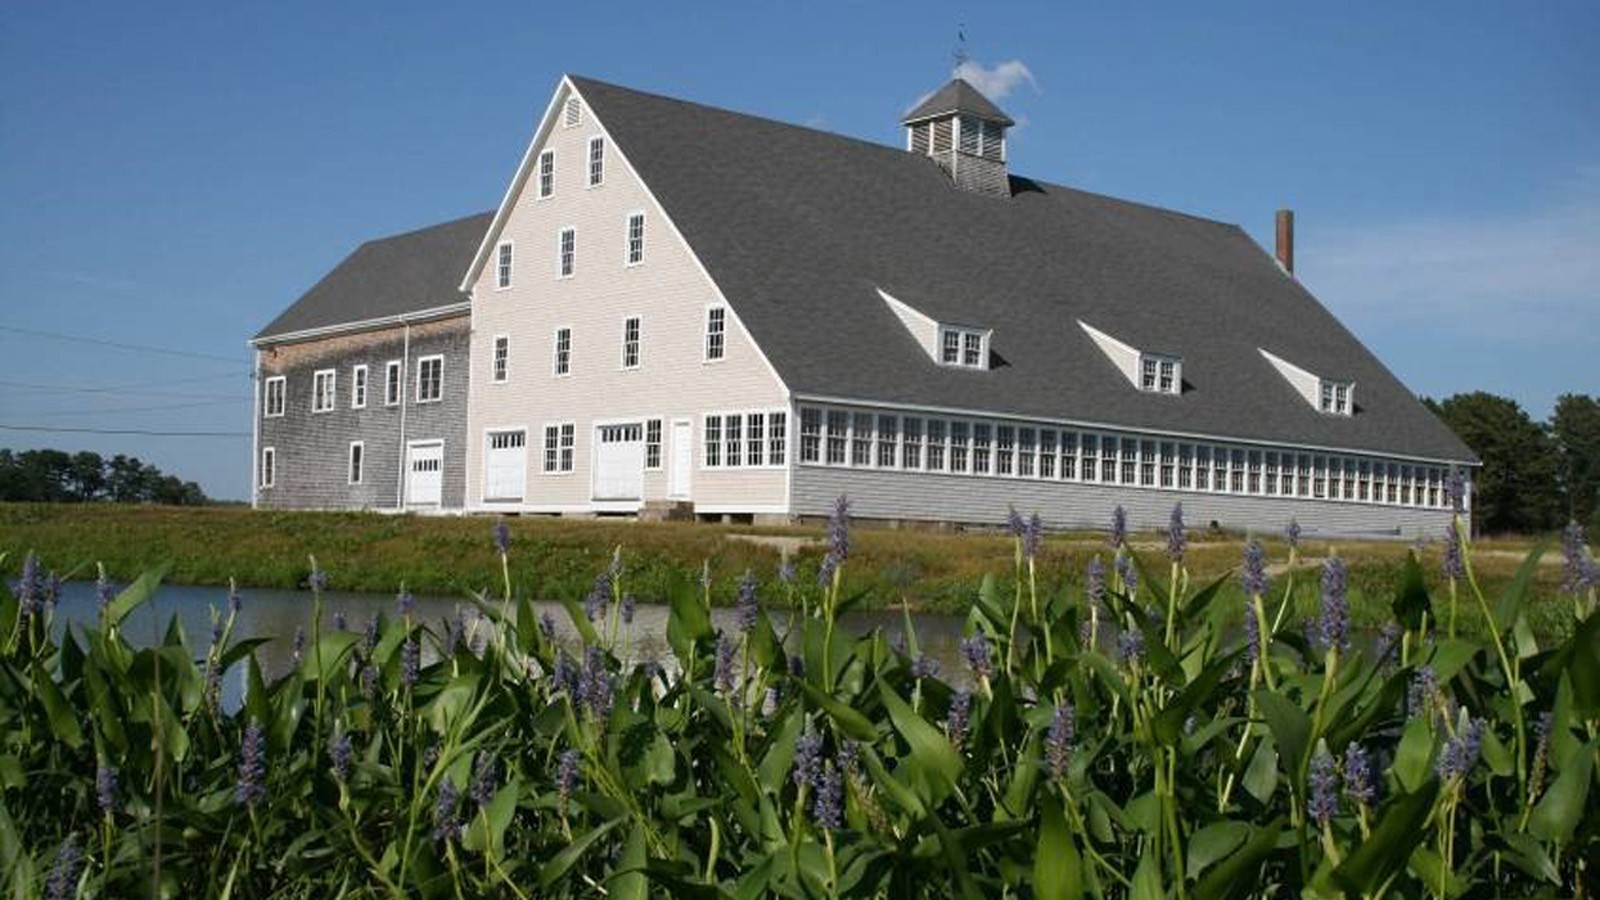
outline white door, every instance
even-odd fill
[[[593,498],[597,500],[637,500],[642,498],[644,453],[643,426],[637,423],[620,425],[599,426],[595,461]]]
[[[486,437],[484,501],[523,501],[526,482],[526,430],[509,431],[490,431]]]
[[[442,498],[442,476],[443,442],[425,442],[408,444],[407,459],[407,477],[406,502],[408,506],[439,506]]]
[[[692,456],[693,452],[692,433],[692,423],[686,420],[679,420],[672,423],[672,444],[670,496],[677,498],[687,498],[690,494],[690,482],[692,471]]]

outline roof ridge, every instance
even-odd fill
[[[361,244],[357,245],[357,251],[363,247],[415,236],[427,232],[465,223],[474,219],[494,215],[495,210],[487,210],[428,225],[422,226],[399,232],[366,239]]]

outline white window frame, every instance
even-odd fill
[[[572,335],[573,329],[569,326],[557,326],[552,333],[552,373],[554,377],[569,377],[571,373],[572,343]],[[565,345],[563,350],[563,337]]]
[[[444,354],[432,354],[417,358],[415,385],[415,401],[417,405],[442,402],[444,390]],[[426,370],[429,364],[434,362],[438,363],[437,395],[432,397],[423,397],[423,391]]]
[[[554,149],[546,149],[540,153],[538,162],[536,199],[541,200],[548,199],[554,195],[555,179],[555,165],[556,157]]]
[[[586,144],[586,188],[594,188],[603,186],[604,182],[606,151],[606,140],[603,134],[591,135]],[[599,147],[599,155],[596,159],[596,147]]]
[[[359,364],[352,367],[351,400],[351,409],[364,409],[367,405],[367,396],[369,392],[369,368],[367,364]]]
[[[284,416],[286,409],[286,376],[273,376],[266,379],[264,383],[263,410],[263,418],[280,418]]]
[[[491,346],[491,383],[500,384],[508,383],[509,377],[509,335],[503,334],[497,334],[492,337]]]
[[[576,226],[563,226],[558,231],[558,242],[556,262],[556,280],[566,280],[574,277],[576,269]],[[569,238],[571,245],[569,250],[568,245]]]
[[[624,267],[632,267],[641,265],[644,261],[647,229],[646,214],[641,210],[634,210],[625,215]],[[636,221],[638,225],[637,249],[635,245],[634,227]]]
[[[665,420],[660,417],[651,417],[644,420],[644,437],[645,451],[643,467],[645,471],[661,471],[664,467],[664,441]],[[652,452],[655,457],[652,465]]]
[[[624,317],[623,321],[620,369],[624,371],[639,370],[642,360],[642,315],[635,314]],[[631,342],[629,336],[630,324],[633,332]],[[632,359],[630,363],[630,350]]]
[[[545,422],[541,428],[543,439],[541,447],[540,474],[550,476],[562,476],[574,474],[575,468],[575,449],[576,427],[573,421]]]
[[[727,358],[728,308],[723,304],[711,304],[706,306],[703,321],[702,362],[709,364],[722,362]],[[716,317],[717,329],[713,330],[713,314],[720,311],[720,316]],[[713,356],[713,346],[717,351]]]
[[[940,364],[948,367],[981,370],[987,370],[990,353],[990,340],[991,332],[986,330],[954,325],[939,325],[938,343]],[[969,361],[972,341],[976,341],[976,361]],[[949,361],[948,354],[952,348],[955,352],[955,361]],[[949,346],[954,336],[955,347]]]
[[[276,475],[276,451],[275,446],[262,446],[258,474],[258,488],[263,489],[270,489],[275,487]]]
[[[404,378],[401,360],[388,360],[385,366],[384,406],[388,407],[399,406],[403,398],[403,384]]]
[[[1140,353],[1138,375],[1139,373],[1138,387],[1142,392],[1168,396],[1180,396],[1182,389],[1182,358],[1168,355],[1151,353]],[[1146,379],[1148,373],[1151,378],[1147,386]]]
[[[513,285],[514,259],[514,242],[509,238],[498,243],[496,250],[495,265],[496,279],[495,290],[501,291],[510,289]]]
[[[356,440],[349,443],[347,455],[347,484],[352,485],[360,485],[364,483],[365,464],[364,441]]]
[[[313,395],[311,409],[314,414],[331,412],[337,407],[337,369],[320,369],[313,372]],[[322,405],[323,397],[322,385],[325,377],[327,381],[326,405]]]
[[[790,410],[782,407],[707,411],[701,415],[701,448],[698,467],[703,470],[783,469],[788,463]],[[753,422],[760,422],[755,432],[760,437],[753,440],[751,426]],[[737,464],[729,461],[738,458]]]

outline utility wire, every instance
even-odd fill
[[[240,358],[212,354],[112,341],[48,331],[0,324],[0,331],[65,341],[83,343],[129,351],[161,354],[182,357],[238,363]]]
[[[0,385],[33,388],[58,392],[101,393],[120,393],[147,387],[200,382],[211,382],[241,377],[248,378],[251,374],[247,369],[233,372],[191,376],[180,378],[148,380],[131,382],[123,382],[107,386],[68,386],[64,385],[0,380]]]
[[[90,387],[64,386],[6,380],[0,380],[0,386],[20,388],[45,393],[72,393],[112,395],[119,394],[135,394],[146,397],[163,397],[244,401],[249,395],[241,394],[237,395],[215,393],[172,391],[148,391],[131,387]]]
[[[115,415],[129,413],[197,408],[224,405],[232,405],[240,403],[239,398],[231,398],[170,404],[128,407],[101,407],[86,409],[58,409],[31,411],[10,410],[14,414],[30,416],[72,416]]]
[[[76,433],[110,435],[134,435],[168,437],[219,437],[240,438],[252,436],[249,432],[187,431],[165,431],[134,429],[106,429],[94,428],[18,425],[0,423],[0,430],[60,433]]]

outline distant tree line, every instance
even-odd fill
[[[50,449],[15,452],[0,447],[0,501],[69,503],[86,502],[150,503],[177,505],[202,505],[211,502],[197,483],[184,481],[136,458],[120,454],[107,459],[92,451],[72,453]]]
[[[1592,535],[1600,531],[1600,401],[1590,395],[1566,394],[1560,396],[1548,421],[1539,424],[1513,400],[1481,391],[1454,395],[1441,401],[1423,400],[1482,460],[1474,498],[1474,517],[1478,529],[1484,533],[1535,532],[1558,528],[1572,520],[1586,526]]]

